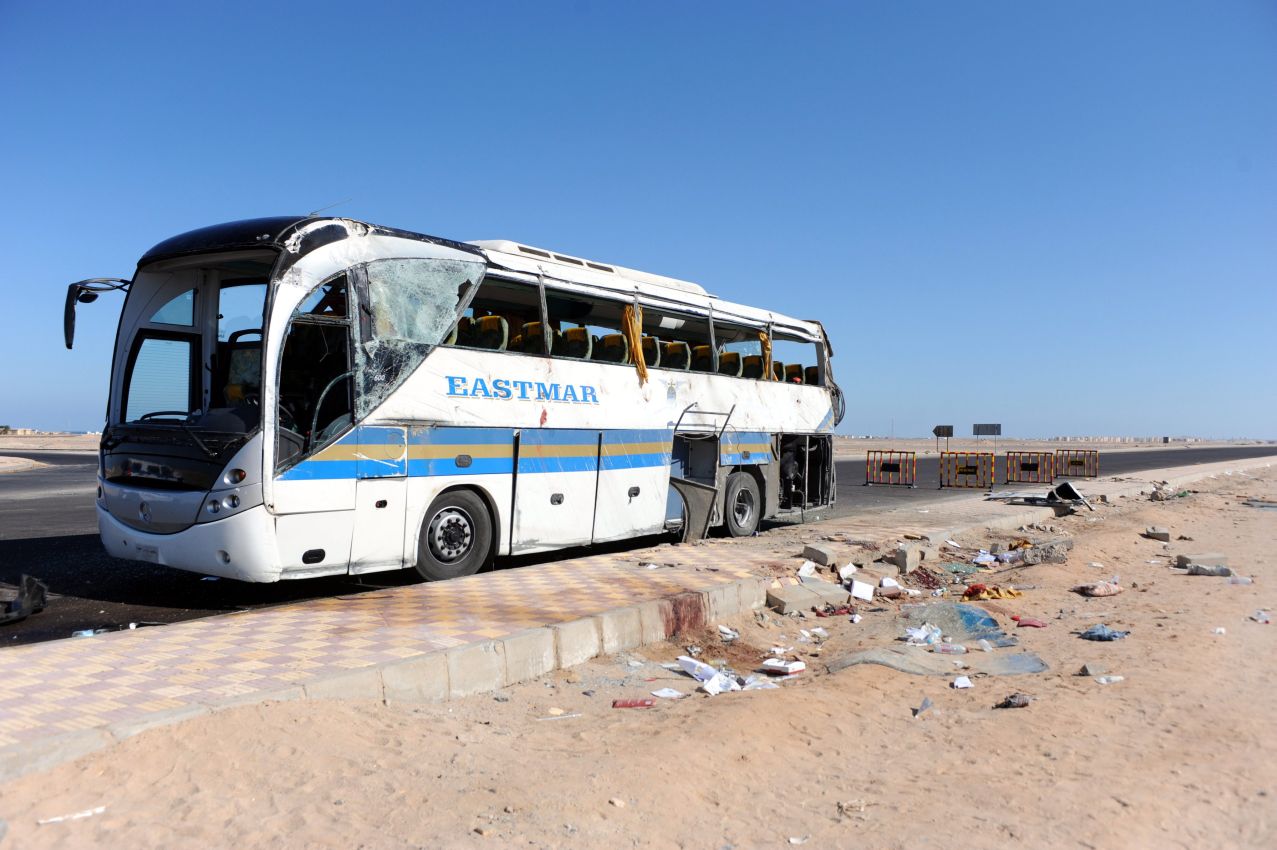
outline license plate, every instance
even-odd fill
[[[154,546],[140,545],[135,546],[137,560],[154,563],[158,563],[159,559],[159,555],[158,548]]]

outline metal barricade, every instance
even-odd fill
[[[939,460],[940,487],[981,488],[990,488],[994,485],[996,475],[995,470],[996,462],[994,453],[974,452],[941,452]]]
[[[1005,457],[1005,483],[1053,483],[1055,475],[1054,455],[1050,452],[1008,451]]]
[[[882,484],[903,485],[916,488],[916,475],[917,469],[916,452],[908,451],[867,451],[865,485]]]
[[[1057,450],[1055,454],[1054,473],[1056,477],[1084,477],[1093,478],[1099,476],[1099,452],[1095,450],[1070,450]]]

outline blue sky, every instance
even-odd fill
[[[76,351],[64,350],[60,329],[65,283],[88,276],[130,276],[138,256],[163,237],[222,220],[306,212],[350,197],[333,213],[459,239],[507,238],[696,281],[722,297],[824,321],[836,345],[835,371],[850,400],[843,433],[926,435],[935,423],[1002,422],[1007,435],[1113,434],[1277,437],[1273,334],[1277,299],[1277,4],[1266,2],[535,3],[43,4],[0,2],[0,146],[5,175],[0,218],[3,387],[0,424],[79,429],[100,428],[118,300],[81,307]]]

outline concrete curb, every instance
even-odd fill
[[[493,691],[595,658],[637,648],[764,606],[769,579],[751,576],[701,591],[687,591],[606,611],[584,618],[525,630],[497,639],[431,652],[405,660],[330,675],[284,690],[243,695],[163,712],[98,728],[76,731],[0,749],[0,783],[53,767],[125,740],[141,732],[240,706],[297,699],[375,699],[390,704],[438,702]],[[1152,471],[1147,479],[1116,482],[1097,482],[1108,496],[1132,495],[1149,488],[1154,480],[1166,480],[1177,486],[1206,478],[1226,468],[1236,472],[1277,463],[1270,457],[1202,466],[1193,472],[1175,475],[1171,469]],[[937,533],[949,536],[979,528],[1012,528],[1056,517],[1052,508],[1034,508],[980,520]],[[812,527],[837,523],[833,519]]]

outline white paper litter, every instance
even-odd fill
[[[959,544],[952,540],[946,540],[945,543],[949,546],[956,549],[960,549],[962,548]]]
[[[734,641],[740,637],[739,633],[729,627],[723,625],[719,625],[718,628],[719,633],[725,642]]]
[[[871,584],[852,579],[851,595],[855,598],[867,601],[872,601],[874,588]]]
[[[662,688],[651,692],[653,696],[664,699],[681,699],[687,695],[675,689],[667,687]]]
[[[801,661],[787,661],[777,658],[768,658],[763,661],[761,665],[764,670],[769,673],[790,674],[798,673],[806,669],[805,663]]]
[[[910,645],[920,646],[933,645],[939,642],[942,636],[942,631],[937,627],[929,623],[925,623],[921,626],[917,627],[907,627],[905,630],[908,638],[907,643]]]
[[[822,627],[816,627],[810,630],[812,636],[825,640],[829,638],[829,633]]]
[[[897,588],[901,587],[898,581],[888,576],[884,576],[880,582],[880,587],[885,588]]]
[[[709,695],[714,696],[724,692],[737,691],[741,690],[741,687],[734,677],[722,672],[718,672],[711,678],[702,682],[700,689]]]
[[[958,676],[954,681],[952,686],[956,689],[966,689],[973,688],[973,684],[968,676]]]
[[[817,565],[813,562],[807,559],[800,567],[797,574],[801,577],[812,577],[816,575],[817,569]]]
[[[747,691],[765,689],[779,689],[780,686],[772,679],[767,677],[752,675],[746,678],[746,682],[742,690]]]
[[[851,615],[850,620],[851,623],[856,624],[860,623],[863,618],[859,613]]]
[[[718,670],[710,665],[706,664],[688,656],[679,656],[678,663],[682,670],[700,682],[704,682],[719,674]]]

